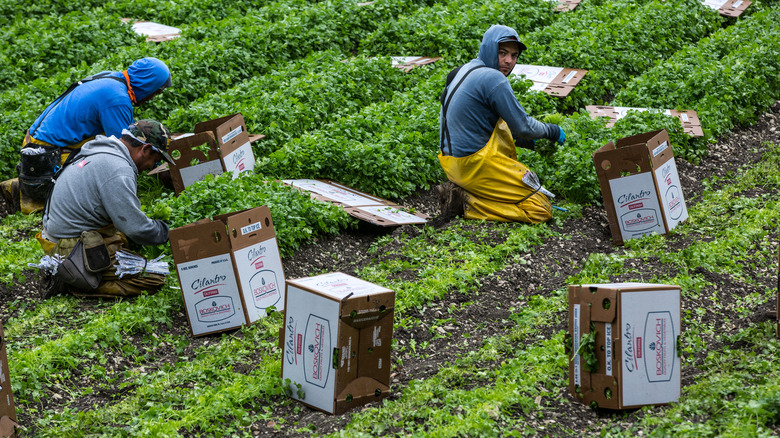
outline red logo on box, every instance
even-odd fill
[[[637,337],[636,340],[636,347],[635,351],[637,360],[642,358],[642,337]]]
[[[217,295],[219,294],[219,290],[217,289],[211,289],[203,291],[203,296],[206,297]]]

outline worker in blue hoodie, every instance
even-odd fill
[[[148,57],[134,61],[125,71],[104,71],[73,84],[38,116],[25,135],[21,152],[22,156],[18,168],[19,178],[0,183],[4,194],[11,203],[25,213],[40,211],[49,188],[52,174],[66,159],[69,153],[100,134],[119,137],[124,129],[133,122],[133,107],[148,101],[172,84],[171,74],[165,63],[156,58]]]
[[[474,219],[536,223],[545,222],[551,218],[552,207],[545,190],[539,184],[535,174],[517,160],[516,146],[532,146],[534,140],[545,138],[563,144],[566,137],[564,131],[557,125],[540,122],[528,115],[516,98],[507,77],[512,72],[518,57],[526,48],[512,28],[501,25],[493,25],[485,32],[477,58],[451,72],[447,79],[447,85],[441,97],[440,130],[441,138],[439,160],[450,182],[440,186],[442,210],[445,216],[461,214],[468,219]]]

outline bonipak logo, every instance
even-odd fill
[[[650,230],[660,225],[659,224],[656,210],[647,208],[642,208],[626,213],[621,216],[621,223],[624,230],[628,232],[640,232]]]
[[[319,387],[324,388],[328,382],[329,371],[330,369],[328,352],[331,351],[331,345],[329,321],[315,315],[309,315],[305,331],[304,342],[305,346],[303,352],[304,372],[305,380],[309,383]]]

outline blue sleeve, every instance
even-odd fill
[[[489,94],[490,104],[492,108],[501,118],[505,120],[515,140],[522,139],[535,139],[546,138],[554,140],[558,139],[559,133],[559,129],[551,129],[551,125],[539,121],[528,115],[524,109],[517,100],[511,87],[508,80],[502,80],[494,87]]]
[[[122,130],[127,128],[133,121],[132,105],[109,105],[99,107],[99,118],[106,136],[114,136],[120,139]]]

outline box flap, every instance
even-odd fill
[[[7,358],[7,352],[5,338],[2,323],[0,323],[0,416],[13,422],[17,421],[14,397],[11,385],[11,378]],[[11,431],[13,432],[12,426]]]
[[[274,238],[276,236],[270,210],[267,206],[262,206],[247,210],[227,216],[227,230],[229,236],[233,251],[244,248],[258,242]]]
[[[230,243],[224,223],[220,221],[210,221],[206,220],[180,227],[170,230],[169,237],[174,262],[178,264],[187,261],[196,260],[217,255],[230,253]],[[210,237],[207,245],[204,241],[205,235]]]
[[[355,327],[363,327],[371,324],[388,314],[394,308],[395,292],[391,290],[385,289],[385,291],[372,293],[367,295],[352,296],[351,294],[343,298],[340,310],[340,319],[346,323]]]
[[[336,397],[335,402],[335,414],[341,414],[352,408],[363,405],[372,401],[377,401],[381,400],[389,395],[389,387],[370,377],[359,377],[347,385]]]
[[[8,416],[3,416],[0,420],[0,438],[14,438],[17,436],[14,428],[20,426]]]

